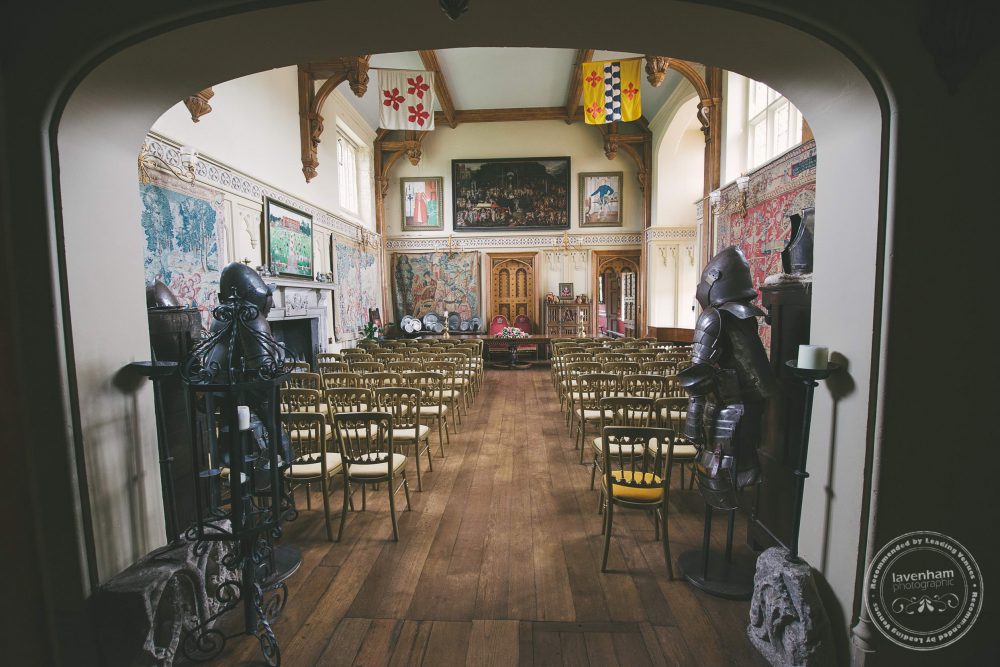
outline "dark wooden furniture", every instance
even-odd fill
[[[693,342],[694,329],[667,327],[661,327],[647,326],[647,335],[655,337],[658,342],[687,343]]]
[[[793,376],[784,362],[796,358],[799,345],[808,343],[810,332],[811,283],[789,283],[761,288],[762,304],[768,312],[767,319],[771,326],[770,363],[778,379],[779,393],[768,402],[764,418],[761,443],[758,452],[765,482],[756,488],[754,507],[755,521],[751,521],[748,532],[748,541],[754,549],[775,546],[775,537],[788,546],[792,540],[796,491],[794,471],[798,463],[804,408],[805,393],[803,384]]]
[[[546,303],[544,310],[545,314],[543,332],[546,337],[568,337],[591,336],[591,324],[590,320],[591,304],[566,303]]]

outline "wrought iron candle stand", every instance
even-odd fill
[[[219,581],[214,593],[220,609],[187,631],[180,647],[187,657],[196,661],[210,660],[220,654],[229,638],[242,634],[256,635],[268,665],[281,665],[280,648],[271,626],[287,600],[286,578],[302,562],[297,550],[276,549],[273,542],[281,536],[283,515],[294,514],[294,507],[282,486],[282,475],[289,457],[283,452],[280,425],[280,385],[287,375],[286,350],[270,336],[259,307],[237,296],[235,291],[212,312],[216,321],[211,334],[195,347],[181,371],[187,393],[195,464],[197,521],[187,530],[186,538],[197,543],[196,552],[206,553],[213,542],[227,542],[233,546],[222,562],[225,567],[239,572],[241,578]],[[215,627],[218,619],[243,602],[243,631],[228,636]]]
[[[806,470],[809,433],[810,429],[814,391],[820,380],[826,380],[841,367],[836,363],[828,363],[826,367],[821,369],[799,368],[795,359],[787,360],[786,365],[795,377],[805,385],[805,402],[802,432],[797,468],[794,472],[796,479],[796,490],[791,545],[786,545],[790,552],[789,559],[793,562],[799,563],[803,562],[798,555],[798,545],[805,480],[810,476]]]

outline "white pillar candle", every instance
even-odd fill
[[[238,414],[238,427],[240,431],[245,431],[250,429],[250,410],[248,406],[244,406],[237,406]]]
[[[829,355],[828,348],[819,346],[809,345],[800,345],[798,353],[797,367],[801,369],[810,369],[819,370],[826,369],[828,365]]]

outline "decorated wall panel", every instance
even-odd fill
[[[428,313],[440,314],[444,312],[457,313],[462,322],[481,315],[480,253],[475,252],[430,252],[426,253],[393,253],[392,258],[392,281],[395,316],[397,322],[405,315],[420,317]]]
[[[141,222],[145,235],[144,262],[145,278],[147,285],[159,279],[167,285],[182,302],[201,311],[203,323],[207,326],[211,318],[211,311],[217,303],[220,271],[224,259],[225,227],[222,195],[216,191],[194,184],[188,184],[152,171],[150,183],[140,185],[140,197],[142,205]]]
[[[380,280],[379,249],[361,249],[358,245],[337,240],[334,245],[337,288],[335,296],[336,307],[335,322],[335,329],[338,340],[347,340],[359,338],[361,329],[368,320],[369,309],[379,306]]]
[[[815,205],[816,151],[815,141],[808,141],[750,174],[745,215],[740,205],[742,196],[735,185],[729,185],[723,191],[716,222],[716,240],[714,252],[735,244],[744,252],[750,265],[755,288],[759,290],[767,276],[781,272],[780,253],[789,240],[790,228],[788,216]],[[770,342],[770,327],[761,323],[761,334],[766,348]]]

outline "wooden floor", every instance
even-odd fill
[[[523,371],[488,370],[483,390],[441,460],[434,435],[434,472],[423,472],[424,491],[418,494],[411,460],[412,512],[399,512],[399,542],[392,542],[385,489],[369,494],[367,511],[350,514],[342,543],[326,542],[319,502],[286,527],[284,540],[302,547],[304,562],[289,582],[289,602],[275,628],[285,665],[631,665],[766,665],[745,638],[749,603],[717,599],[697,591],[682,580],[668,581],[661,545],[653,539],[653,526],[645,514],[616,511],[608,575],[599,573],[603,541],[596,492],[589,489],[590,474],[568,436],[546,368]],[[703,507],[696,491],[679,491],[675,481],[669,515],[672,557],[700,546]],[[215,664],[263,665],[256,640],[246,637],[233,639]],[[339,487],[332,503],[339,513]],[[743,527],[738,529],[737,544],[743,543]],[[401,492],[396,507],[406,506]],[[724,522],[718,521],[720,545]]]

